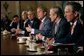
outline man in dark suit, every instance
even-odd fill
[[[27,11],[23,11],[22,14],[23,23],[22,21],[23,28],[22,29],[17,31],[19,34],[22,34],[26,36],[29,36],[29,32],[26,31],[26,26],[27,28],[29,24],[32,28],[38,29],[39,28],[40,20],[39,21],[36,17],[35,19],[34,10],[30,9],[29,9],[27,13]]]
[[[50,10],[50,16],[52,23],[52,29],[50,34],[52,34],[49,36],[52,36],[50,37],[55,39],[55,43],[56,41],[58,43],[61,39],[66,38],[64,37],[68,34],[69,30],[69,26],[70,26],[66,19],[64,18],[63,13],[60,7],[52,7]],[[52,40],[52,39],[51,39],[51,40]]]
[[[10,24],[10,30],[15,29],[20,28],[20,27],[19,21],[20,23],[19,19],[20,20],[18,16],[19,15],[14,15],[13,18],[12,22]],[[16,30],[14,30],[14,31],[15,31]]]
[[[66,2],[65,8],[64,12],[65,10],[65,16],[67,20],[70,24],[71,26],[70,25],[70,30],[68,35],[66,37],[62,42],[67,43],[75,43],[76,45],[77,46],[73,46],[76,47],[74,49],[77,53],[77,50],[80,48],[78,48],[80,45],[78,43],[82,43],[83,39],[83,23],[81,19],[78,17],[80,17],[80,13],[79,12],[81,8],[81,5],[79,3],[75,2],[68,2],[67,4]],[[82,55],[84,53],[82,52],[80,55]],[[82,42],[80,42],[80,41],[81,41]],[[83,50],[83,49],[82,48],[82,50]],[[79,53],[78,54],[79,56]]]
[[[76,43],[77,44],[80,39],[82,34],[83,34],[83,27],[82,22],[79,18],[79,11],[81,7],[82,6],[78,3],[74,2],[68,2],[65,7],[65,16],[68,22],[69,22],[71,26],[70,25],[70,30],[66,37],[59,42],[66,43]]]
[[[79,11],[81,7],[82,6],[78,3],[74,2],[68,2],[67,4],[66,2],[65,8],[64,12],[65,10],[65,16],[67,20],[70,24],[69,32],[65,37],[55,41],[57,42],[66,44],[64,43],[68,44],[69,43],[75,43],[75,44],[72,49],[71,47],[71,51],[69,48],[69,50],[72,54],[76,54],[77,56],[77,50],[79,50],[78,46],[79,47],[80,46],[79,43],[81,43],[82,43],[83,39],[82,35],[83,37],[82,33],[83,35],[83,24],[82,20],[79,19]],[[80,55],[82,55],[81,53]],[[80,41],[81,41],[82,42],[80,42]],[[83,49],[82,48],[82,50],[83,50]],[[83,53],[83,52],[82,51],[82,53]],[[79,56],[79,53],[78,54]]]
[[[41,7],[43,6],[37,8],[37,15],[39,20],[40,18],[41,23],[39,27],[39,29],[36,29],[31,27],[27,27],[26,30],[29,32],[31,32],[31,34],[36,34],[41,33],[43,35],[48,36],[49,33],[51,29],[51,22],[49,17],[47,17],[47,12],[45,8],[46,7]]]
[[[34,14],[34,10],[33,9],[29,9],[28,13],[27,11],[28,17],[27,27],[30,27],[35,29],[39,29],[40,21],[40,20],[36,18]],[[27,33],[29,33],[28,30]]]
[[[17,30],[20,29],[22,29],[21,20],[20,20],[18,15],[14,15],[13,18],[12,22],[10,24],[10,32],[14,34],[12,35],[16,35],[17,34]]]
[[[26,29],[25,29],[28,25],[28,19],[27,14],[28,16],[27,11],[23,11],[22,13],[22,17],[20,21],[20,26],[22,27],[16,30],[16,34],[21,34],[25,36],[28,35]]]
[[[39,29],[40,21],[40,20],[35,17],[35,14],[33,9],[29,9],[27,13],[28,15],[28,25],[32,27],[32,28]]]

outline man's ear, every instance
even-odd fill
[[[48,12],[44,12],[44,15],[48,14],[46,13]]]
[[[54,14],[54,17],[57,18],[59,16],[56,14]]]
[[[79,13],[80,12],[75,11],[74,15],[76,16],[74,17],[77,17]]]

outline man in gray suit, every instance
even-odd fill
[[[31,26],[27,27],[26,26],[26,30],[29,32],[31,32],[31,34],[36,34],[40,33],[45,36],[49,36],[48,35],[51,29],[51,22],[49,17],[47,17],[47,11],[45,7],[41,6],[40,5],[37,9],[37,14],[38,18],[41,22],[39,28],[40,29],[36,29],[29,27]]]
[[[69,25],[70,26],[66,19],[64,18],[63,13],[60,7],[52,7],[50,10],[50,16],[52,23],[52,29],[50,34],[51,38],[53,38],[55,39],[55,42],[60,42],[64,37],[65,39],[65,37],[68,33],[69,29]],[[61,43],[63,43],[62,41]],[[51,40],[52,40],[52,39],[51,39]]]

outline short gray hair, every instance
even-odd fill
[[[63,12],[61,8],[57,6],[51,8],[55,13],[56,14],[61,17],[65,17],[63,16]]]

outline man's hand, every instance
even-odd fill
[[[20,29],[16,29],[16,34],[20,34],[22,30]]]
[[[26,30],[29,32],[31,32],[32,29],[30,25],[29,24],[27,28],[26,26]]]
[[[47,38],[46,41],[48,44],[51,44],[55,42],[54,38]]]
[[[17,29],[13,28],[12,27],[11,32],[15,32],[16,30]]]
[[[43,35],[39,33],[40,34],[36,34],[36,39],[39,40],[37,39],[42,40]]]

